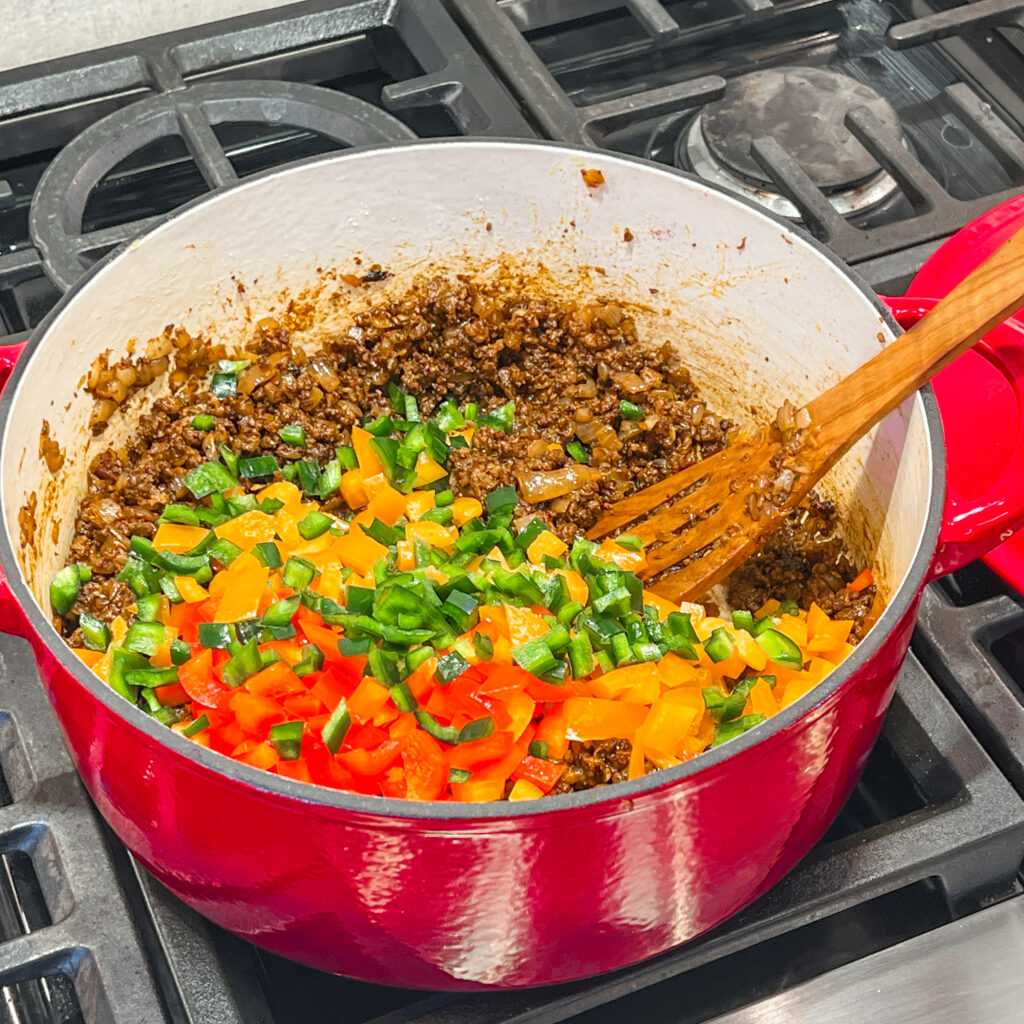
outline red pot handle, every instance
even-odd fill
[[[976,343],[972,350],[987,360],[1006,380],[1016,400],[1016,430],[1011,453],[1004,469],[985,494],[969,500],[958,498],[957,494],[970,493],[971,487],[957,485],[971,479],[974,469],[969,451],[963,446],[947,443],[947,490],[943,520],[930,578],[947,574],[975,560],[1003,542],[1024,525],[1024,326],[1010,319]],[[882,297],[905,329],[920,320],[939,300],[917,297]]]
[[[0,567],[0,631],[24,635],[26,626],[24,615],[16,599],[10,591],[2,569]],[[0,347],[0,394],[4,390],[18,360],[26,347],[27,342],[23,342]]]

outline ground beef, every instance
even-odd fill
[[[632,747],[630,741],[623,739],[610,739],[589,742],[571,741],[564,759],[567,768],[552,792],[565,793],[584,790],[626,780]],[[645,771],[652,771],[656,767],[650,762],[645,760]]]
[[[516,403],[516,430],[510,434],[482,426],[469,448],[454,451],[450,461],[451,488],[460,494],[482,497],[498,486],[515,484],[518,472],[558,470],[569,462],[564,445],[575,437],[586,441],[592,462],[605,477],[542,506],[523,506],[521,512],[540,513],[565,540],[587,530],[610,503],[724,448],[731,423],[708,412],[672,346],[654,350],[640,343],[633,320],[615,305],[572,306],[530,296],[497,295],[463,280],[438,277],[400,300],[369,309],[312,356],[292,345],[287,329],[264,319],[245,350],[257,357],[238,377],[238,394],[218,399],[207,388],[210,363],[227,355],[223,345],[204,349],[178,331],[189,368],[172,394],[157,400],[124,450],[105,450],[94,459],[70,554],[96,574],[65,626],[73,628],[80,609],[109,621],[130,603],[126,587],[109,585],[123,563],[132,534],[152,537],[159,512],[168,502],[189,499],[182,477],[227,444],[240,456],[270,454],[282,464],[302,458],[327,462],[364,416],[390,412],[389,383],[416,395],[426,416],[448,399],[489,409],[510,400]],[[873,600],[873,587],[851,600],[842,588],[857,572],[838,539],[832,539],[833,509],[816,501],[796,513],[764,551],[735,574],[729,591],[736,607],[758,608],[768,596],[814,599],[830,614],[850,614],[862,623]],[[297,422],[305,428],[306,446],[301,449],[280,440],[280,427]],[[624,398],[642,407],[642,421],[623,420],[619,406]],[[213,416],[213,430],[201,432],[190,425],[199,413]],[[329,499],[327,509],[344,509],[341,497]]]
[[[850,594],[845,587],[860,572],[851,559],[835,529],[835,509],[831,502],[822,500],[812,492],[803,506],[795,511],[769,539],[764,549],[749,559],[732,574],[727,584],[729,604],[733,607],[755,611],[770,598],[793,600],[805,608],[815,601],[830,617],[854,620],[853,639],[860,639],[871,623],[870,613],[876,594],[874,583],[856,594]]]

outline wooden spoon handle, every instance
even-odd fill
[[[860,437],[986,333],[1024,305],[1024,229],[1019,230],[939,302],[928,315],[849,376],[811,402],[806,408],[812,422],[806,444],[828,468]]]

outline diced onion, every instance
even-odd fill
[[[606,424],[602,424],[592,420],[583,423],[577,422],[575,426],[575,431],[580,440],[588,446],[603,448],[612,452],[618,452],[621,448],[621,443],[613,428]]]
[[[639,375],[631,372],[622,372],[613,374],[613,379],[618,386],[624,391],[629,394],[636,394],[648,390],[649,384],[642,379]]]
[[[603,476],[602,472],[594,467],[580,464],[574,464],[555,471],[525,471],[517,474],[520,487],[520,493],[524,501],[535,504],[563,496],[579,489],[588,483],[600,480]]]

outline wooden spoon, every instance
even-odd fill
[[[672,601],[691,600],[704,594],[759,549],[812,488],[849,448],[939,371],[1024,304],[1024,232],[1022,228],[946,296],[923,319],[862,366],[794,414],[795,431],[787,431],[787,444],[768,436],[735,442],[724,450],[613,505],[586,535],[595,540],[642,520],[628,530],[647,544],[647,579],[697,553],[685,567],[659,580],[651,589]]]

